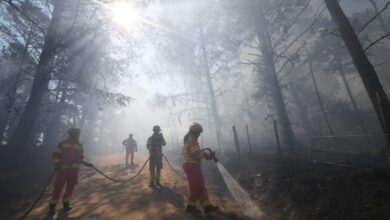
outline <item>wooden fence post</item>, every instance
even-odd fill
[[[278,150],[280,158],[283,159],[283,157],[280,144],[279,136],[277,126],[277,122],[276,120],[272,121],[274,122],[274,128],[275,134],[277,145]]]
[[[246,125],[246,130],[248,143],[250,152],[250,153],[254,152],[252,150],[252,148],[249,132],[248,125]]]
[[[232,127],[234,139],[235,141],[236,150],[239,155],[240,153],[240,149],[238,137],[235,125],[232,126]]]

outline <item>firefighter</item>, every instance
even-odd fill
[[[131,157],[131,166],[135,166],[136,164],[134,162],[134,154],[137,150],[137,143],[133,138],[133,134],[129,134],[129,135],[128,139],[126,139],[121,143],[125,146],[126,150],[125,162],[125,166],[128,167],[130,166],[128,162],[129,156],[130,153]]]
[[[150,156],[149,166],[150,176],[149,186],[152,187],[157,186],[155,185],[162,187],[160,180],[161,169],[163,168],[162,159],[162,146],[166,146],[166,142],[161,132],[161,130],[160,126],[156,125],[153,128],[153,135],[148,138],[147,143],[147,149],[149,150]]]
[[[61,191],[66,183],[66,188],[62,198],[63,204],[63,211],[69,211],[72,209],[70,205],[70,199],[73,193],[78,177],[80,163],[88,167],[92,167],[92,164],[83,160],[84,158],[83,151],[83,147],[79,140],[80,133],[80,129],[76,128],[69,128],[68,131],[68,138],[60,142],[57,146],[55,150],[52,155],[52,161],[54,165],[56,172],[56,177],[52,194],[49,207],[49,215],[54,215],[56,205],[61,195]]]
[[[198,201],[202,207],[205,213],[209,213],[218,210],[218,207],[211,205],[210,200],[209,202],[208,192],[205,186],[205,183],[201,169],[201,160],[203,159],[210,160],[214,158],[214,153],[208,153],[204,151],[201,151],[198,141],[198,139],[203,130],[202,126],[198,123],[193,123],[190,127],[188,132],[184,138],[184,145],[182,149],[182,154],[184,161],[183,168],[187,176],[189,187],[190,194],[189,192],[188,202],[185,210],[190,213],[197,214],[201,212],[196,206]]]

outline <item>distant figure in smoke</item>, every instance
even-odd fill
[[[133,166],[137,165],[134,162],[134,155],[137,150],[137,143],[133,138],[133,134],[129,134],[129,135],[128,139],[125,139],[122,143],[126,149],[125,164],[126,167],[130,167],[129,162],[128,164],[129,154],[131,154],[131,166],[135,167]]]
[[[182,149],[182,154],[184,161],[183,168],[187,176],[188,180],[189,188],[190,192],[186,209],[187,212],[195,214],[199,214],[201,211],[195,207],[198,201],[201,205],[205,213],[209,213],[218,210],[218,207],[211,205],[210,200],[209,202],[208,192],[205,186],[205,183],[201,169],[201,162],[202,158],[209,160],[213,159],[214,155],[201,150],[200,145],[199,147],[198,139],[203,130],[202,126],[198,123],[193,123],[190,127],[189,132],[185,135],[184,140],[184,145]]]
[[[162,187],[160,180],[161,169],[163,168],[162,159],[162,146],[166,146],[166,142],[161,132],[161,130],[160,126],[156,125],[153,128],[153,135],[148,138],[147,145],[147,149],[149,150],[150,154],[149,168],[150,174],[150,182],[149,186],[152,187],[157,186],[155,185]]]
[[[57,172],[49,208],[49,215],[54,215],[56,205],[61,195],[61,191],[66,183],[66,189],[62,199],[63,203],[63,211],[67,211],[71,210],[70,203],[70,199],[73,193],[76,184],[78,179],[79,168],[80,164],[90,167],[93,165],[91,163],[84,161],[83,147],[79,140],[80,133],[80,129],[76,128],[69,128],[68,131],[68,138],[58,144],[55,150],[52,155],[52,161]]]

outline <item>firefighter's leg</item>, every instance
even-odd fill
[[[150,186],[154,186],[155,176],[155,157],[154,155],[150,155],[149,168],[150,173],[150,177],[149,182],[150,182]]]
[[[131,165],[134,165],[134,148],[133,146],[130,150],[131,158]]]
[[[58,201],[61,195],[61,192],[66,181],[66,170],[61,170],[57,172],[55,181],[54,186],[53,192],[52,193],[52,197],[50,201],[50,204],[56,204]]]
[[[161,186],[160,182],[160,178],[162,167],[163,169],[162,158],[162,154],[161,154],[157,156],[156,159],[156,184],[160,186]]]
[[[200,199],[200,195],[202,191],[200,177],[201,177],[200,168],[198,165],[190,164],[185,164],[184,163],[183,168],[187,176],[189,188],[188,204],[190,205],[194,205],[195,206],[198,200],[199,201]]]
[[[69,169],[68,174],[66,190],[63,197],[63,201],[64,209],[65,211],[69,211],[71,208],[69,204],[70,204],[70,199],[73,193],[75,187],[77,183],[78,178],[78,174],[79,170],[75,168],[76,169]]]
[[[53,190],[51,199],[49,203],[50,203],[49,208],[49,215],[54,215],[55,213],[55,208],[58,201],[61,195],[61,192],[64,185],[66,181],[66,175],[65,170],[60,170],[62,171],[57,171],[56,178],[54,184],[54,188]]]
[[[129,155],[130,152],[127,146],[126,148],[126,152],[125,161],[125,165],[128,166],[128,163]]]
[[[206,207],[211,204],[209,199],[208,192],[205,186],[204,177],[203,179],[203,174],[200,175],[202,175],[200,179],[200,191],[201,189],[200,196],[200,201],[201,205],[203,208]]]
[[[201,173],[200,180],[200,188],[201,192],[200,193],[200,202],[203,209],[205,213],[208,213],[213,212],[218,210],[219,208],[216,206],[211,205],[208,194],[208,192],[205,186],[205,182],[203,176],[200,169],[200,175]]]

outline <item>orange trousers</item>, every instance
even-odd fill
[[[61,193],[64,186],[66,183],[66,188],[65,192],[63,196],[63,202],[69,202],[70,198],[73,194],[74,188],[77,183],[79,168],[68,168],[57,171],[57,173],[52,194],[52,198],[50,202],[50,204],[56,204],[61,196]]]
[[[199,201],[202,206],[204,207],[210,204],[207,190],[205,187],[205,183],[201,169],[200,165],[199,164],[189,163],[183,163],[183,168],[187,176],[189,188],[188,205],[195,205]]]

